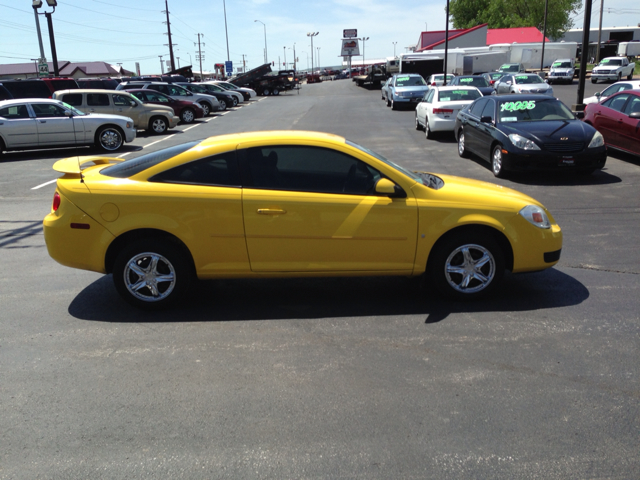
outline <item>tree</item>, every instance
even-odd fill
[[[454,28],[470,28],[480,24],[487,23],[489,28],[537,27],[542,32],[544,23],[545,0],[450,0],[450,13]],[[570,16],[578,12],[582,5],[582,0],[549,0],[547,20],[547,38],[560,38],[562,34],[573,26],[573,22]]]

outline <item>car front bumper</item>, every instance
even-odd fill
[[[576,153],[571,152],[559,153],[545,150],[535,151],[529,151],[517,150],[514,148],[507,150],[507,154],[503,152],[503,164],[505,169],[511,171],[585,171],[604,167],[607,156],[606,147],[599,147],[580,151]]]
[[[600,80],[618,80],[618,74],[616,73],[605,74],[601,73],[593,73],[592,71],[591,77],[592,81],[593,79]]]

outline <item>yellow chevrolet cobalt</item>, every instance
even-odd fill
[[[188,291],[196,279],[324,276],[427,275],[433,286],[454,299],[475,299],[486,295],[496,288],[506,269],[515,273],[545,270],[559,261],[562,243],[562,231],[545,207],[532,198],[508,188],[464,178],[410,171],[357,144],[332,134],[298,131],[268,131],[225,135],[182,144],[127,160],[107,157],[72,157],[58,161],[53,168],[64,175],[58,179],[51,212],[44,220],[45,239],[50,256],[63,265],[112,275],[116,289],[129,303],[142,308],[160,308],[176,301]]]

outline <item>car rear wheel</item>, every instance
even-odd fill
[[[622,74],[620,71],[617,75],[617,81],[620,82],[622,78]]]
[[[627,76],[627,80],[632,80],[633,78],[634,73],[632,70],[631,73]]]
[[[279,91],[278,88],[274,88],[272,94],[272,95],[276,96],[279,95]]]
[[[106,126],[99,129],[96,135],[96,143],[102,150],[110,152],[118,150],[122,146],[124,142],[122,132],[116,127],[110,126]]]
[[[491,160],[492,171],[495,177],[500,178],[504,178],[505,176],[503,161],[502,150],[502,145],[496,145],[493,150]]]
[[[116,290],[127,302],[137,307],[145,309],[159,309],[175,302],[186,293],[193,279],[192,271],[187,257],[177,244],[158,239],[141,239],[125,247],[116,258],[113,271],[113,279]]]
[[[161,134],[165,133],[168,129],[168,123],[166,119],[161,117],[153,117],[150,121],[149,126],[149,130],[155,134]]]
[[[469,155],[467,149],[466,151],[465,142],[465,136],[464,131],[465,130],[461,129],[458,135],[458,152],[459,156],[463,158],[467,158]]]
[[[467,230],[450,236],[435,246],[429,258],[427,269],[429,277],[437,289],[446,296],[459,300],[474,300],[490,294],[501,280],[505,268],[504,255],[498,244],[490,235],[480,231],[475,232]]]
[[[195,119],[195,113],[193,109],[189,108],[186,108],[182,110],[181,115],[181,120],[185,123],[192,123]]]
[[[270,91],[269,88],[264,88],[263,90],[263,94],[264,96],[268,96],[270,95]]]
[[[386,102],[386,106],[389,107],[391,106],[391,103],[388,97],[387,96]]]

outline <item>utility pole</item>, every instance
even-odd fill
[[[246,72],[246,68],[245,57],[247,55],[243,54],[242,53],[243,61],[243,73]]]
[[[540,73],[542,77],[543,79],[544,77],[543,69],[544,65],[544,57],[546,37],[547,18],[548,10],[548,0],[545,0],[545,4],[543,34],[542,44],[541,61]]]
[[[227,61],[230,61],[229,49],[228,34],[227,25],[226,8],[226,4],[225,0],[223,0],[224,13],[225,23],[226,44],[227,48]]]
[[[599,23],[598,40],[597,48],[596,53],[596,57],[595,61],[597,65],[598,64],[600,60],[600,54],[601,38],[602,28],[603,10],[603,6],[604,0],[601,0],[600,15]]]
[[[592,0],[585,0],[584,15],[583,32],[581,56],[577,97],[576,106],[575,111],[579,108],[584,112],[584,103],[583,105],[584,96],[586,73],[589,46],[590,32],[590,24],[592,8]]]
[[[197,41],[198,49],[198,54],[197,61],[199,58],[200,70],[200,81],[203,81],[203,77],[202,60],[203,59],[202,54],[201,46],[203,46],[206,44],[200,42],[200,35],[204,36],[205,35],[199,33],[197,34],[198,38],[198,43]]]
[[[164,74],[164,70],[163,55],[159,55],[161,67],[161,73]]]
[[[168,5],[168,0],[165,0],[165,10],[167,21],[166,21],[168,32],[167,31],[168,38],[168,42],[170,58],[171,70],[175,72],[175,65],[173,49],[171,33],[170,28],[169,14]]]
[[[448,48],[448,44],[449,22],[449,0],[447,0],[446,7],[446,14],[445,37],[445,42],[444,65],[444,81],[443,85],[446,86],[447,84],[447,70]]]
[[[40,62],[46,62],[46,58],[44,52],[41,33],[39,21],[38,13],[36,8],[33,8],[34,12],[36,25],[38,39],[39,43],[40,53]]]

